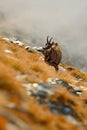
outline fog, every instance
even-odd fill
[[[0,0],[0,35],[1,35],[9,37],[15,37],[18,39],[30,44],[30,45],[35,46],[43,46],[46,40],[46,36],[48,35],[53,37],[54,41],[59,42],[62,47],[63,53],[63,62],[73,65],[74,65],[83,70],[87,70],[87,58],[86,54],[87,50],[87,0],[35,0],[13,0],[15,1],[9,0]]]

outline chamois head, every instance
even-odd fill
[[[51,48],[54,43],[53,41],[52,43],[52,39],[54,38],[50,38],[50,40],[48,35],[47,37],[47,41],[44,48],[43,47],[44,50],[47,49]]]

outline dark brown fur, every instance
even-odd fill
[[[60,62],[62,58],[62,52],[60,46],[59,47],[58,43],[57,43],[52,42],[51,44],[52,37],[49,41],[47,36],[47,44],[46,42],[44,49],[43,47],[45,56],[45,62],[52,66],[54,66],[57,71],[58,69],[58,65]]]

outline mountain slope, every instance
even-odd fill
[[[9,40],[9,39],[1,37],[0,40],[0,109],[0,130],[49,130],[47,129],[54,130],[86,130],[87,128],[87,73],[83,72],[72,66],[67,65],[63,63],[62,62],[59,66],[59,70],[57,73],[54,68],[48,65],[44,62],[44,58],[43,54],[37,51],[37,49],[30,48],[27,50],[25,49],[27,45],[18,41]]]

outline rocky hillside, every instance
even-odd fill
[[[29,47],[25,44],[18,41],[10,40],[7,38],[0,37],[0,42],[0,130],[87,130],[87,73],[80,71],[76,68],[72,66],[67,65],[63,63],[62,62],[59,66],[59,70],[57,73],[55,70],[52,66],[50,66],[44,62],[44,57],[39,48],[33,48]]]

